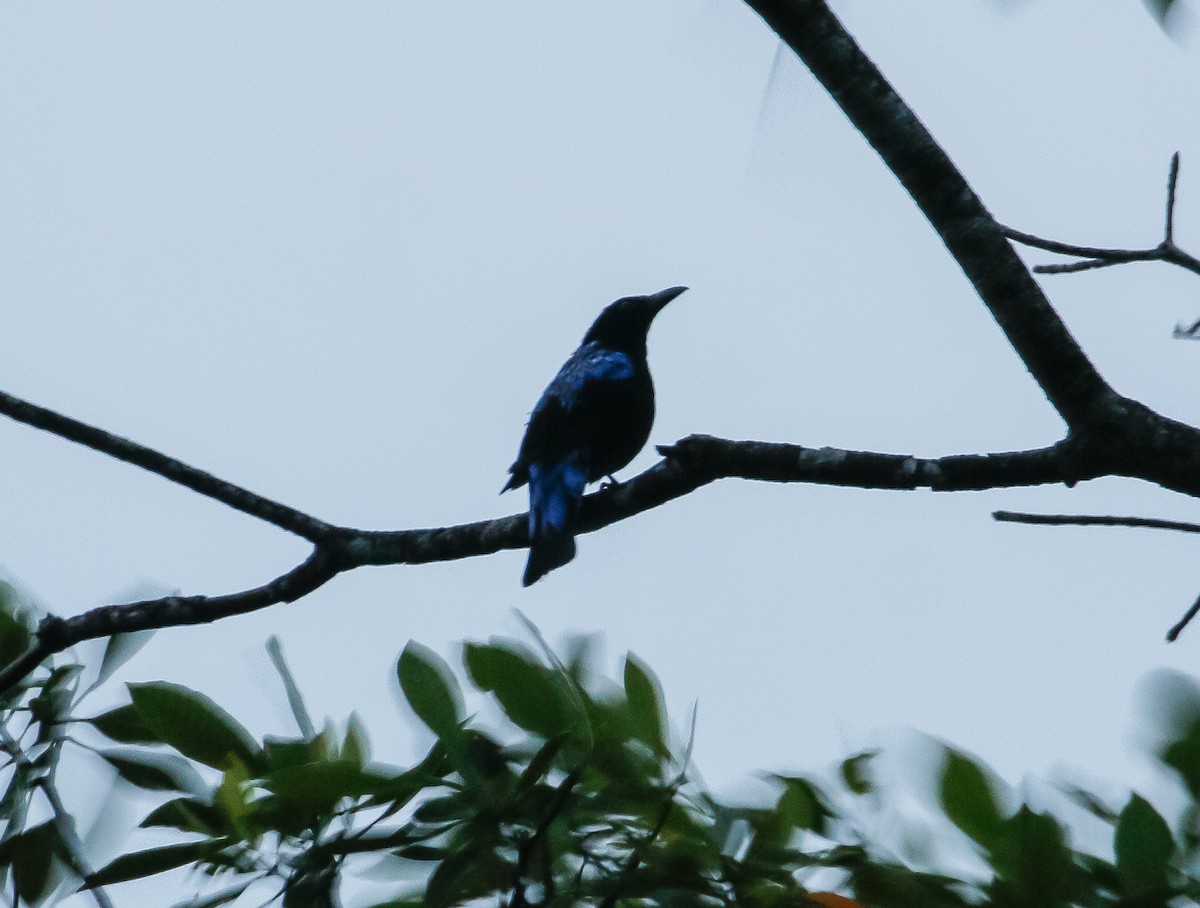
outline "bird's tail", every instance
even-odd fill
[[[587,482],[587,471],[581,454],[575,453],[555,464],[532,464],[529,469],[530,504],[529,517],[530,550],[522,584],[527,587],[550,571],[568,563],[575,556],[574,527],[576,514]]]

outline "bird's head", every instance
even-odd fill
[[[584,344],[595,342],[606,348],[625,351],[644,349],[650,324],[659,311],[688,288],[679,286],[670,288],[645,296],[628,297],[617,300],[605,308],[596,319],[583,339]]]

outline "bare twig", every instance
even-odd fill
[[[1178,622],[1167,631],[1166,638],[1167,642],[1174,642],[1191,621],[1200,611],[1200,597],[1198,597],[1192,605]]]
[[[1180,154],[1177,150],[1172,156],[1168,178],[1167,198],[1164,235],[1164,244],[1168,246],[1174,246],[1174,220],[1177,184],[1180,164]]]
[[[1044,515],[1004,511],[994,511],[992,517],[998,521],[1046,525],[1109,526],[1162,529],[1196,534],[1200,532],[1200,524],[1151,518],[1098,515]],[[1167,642],[1174,642],[1189,623],[1200,611],[1200,598],[1198,598],[1180,620],[1167,631],[1166,638]]]
[[[1008,238],[1024,245],[1050,252],[1080,258],[1076,262],[1033,266],[1033,272],[1041,274],[1054,274],[1073,273],[1135,262],[1158,261],[1176,265],[1200,275],[1200,260],[1178,247],[1174,240],[1177,187],[1180,164],[1179,151],[1172,155],[1168,178],[1164,238],[1157,246],[1144,249],[1130,249],[1099,247],[1065,243],[1040,237],[1005,225],[1002,229]],[[1176,327],[1176,336],[1185,335],[1184,329]],[[1190,331],[1198,330],[1196,325]]]
[[[1200,533],[1200,524],[1151,518],[1120,516],[1078,515],[1051,515],[1014,512],[1001,510],[993,512],[992,516],[996,521],[1041,525],[1112,526],[1163,529],[1189,533]]]
[[[0,413],[16,421],[38,428],[141,468],[315,543],[328,539],[334,532],[334,528],[300,511],[247,490],[145,446],[0,391]]]

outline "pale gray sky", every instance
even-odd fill
[[[451,524],[524,510],[523,495],[497,497],[530,407],[600,308],[616,297],[683,283],[693,288],[657,319],[649,346],[660,399],[656,444],[693,432],[928,455],[1042,446],[1059,436],[1059,422],[910,200],[796,61],[773,66],[777,42],[750,11],[734,1],[409,3],[23,4],[0,9],[0,290],[4,346],[0,388],[128,436],[331,521],[385,529]],[[261,649],[277,633],[317,714],[363,714],[384,758],[408,759],[390,691],[394,658],[411,637],[452,657],[461,638],[520,632],[511,610],[521,608],[552,640],[576,631],[605,634],[611,663],[633,648],[659,672],[678,720],[699,700],[696,760],[710,784],[728,788],[757,769],[812,769],[912,725],[982,754],[1010,781],[1066,763],[1105,778],[1138,779],[1125,732],[1138,678],[1159,666],[1196,667],[1200,627],[1168,647],[1162,635],[1200,590],[1192,539],[1148,532],[996,526],[993,508],[1197,517],[1196,503],[1136,482],[1106,480],[1081,486],[941,496],[726,482],[581,540],[578,560],[527,591],[519,586],[524,553],[346,575],[304,601],[207,627],[162,631],[122,673],[129,680],[169,679],[205,689],[258,732],[287,730],[283,701]],[[1137,1],[1021,3],[897,0],[834,6],[1004,223],[1067,241],[1150,246],[1159,240],[1168,157],[1182,151],[1178,240],[1200,252],[1200,63],[1193,42],[1168,40]],[[302,543],[141,472],[18,425],[0,422],[0,563],[58,613],[72,614],[150,584],[192,593],[223,593],[264,582],[303,555]],[[1200,345],[1170,340],[1171,326],[1200,317],[1198,279],[1162,266],[1133,266],[1043,281],[1055,305],[1109,381],[1164,413],[1196,423]]]

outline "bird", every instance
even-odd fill
[[[647,361],[647,336],[652,320],[666,305],[689,288],[676,286],[645,296],[619,298],[601,311],[576,349],[544,391],[533,410],[509,478],[501,493],[529,484],[529,555],[521,583],[527,588],[549,572],[570,562],[575,554],[575,520],[586,485],[606,477],[616,485],[614,474],[632,461],[648,440],[655,415],[654,389]]]

